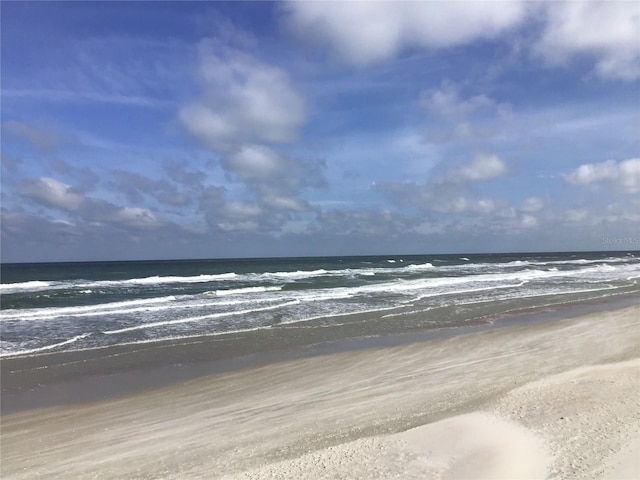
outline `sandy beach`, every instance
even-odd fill
[[[126,396],[88,403],[27,410],[2,415],[1,472],[2,479],[69,478],[120,479],[124,478],[323,479],[498,479],[623,479],[640,477],[640,305],[622,309],[387,348],[367,349],[277,362],[210,375]]]

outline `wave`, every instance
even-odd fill
[[[83,333],[85,334],[78,335],[64,341],[36,348],[15,351],[5,352],[0,353],[0,357],[14,356],[21,355],[26,355],[43,352],[57,348],[62,346],[71,344],[88,337],[92,335],[91,333]]]
[[[219,297],[224,296],[245,294],[252,293],[260,293],[274,291],[278,291],[282,289],[282,286],[274,286],[270,287],[260,286],[254,287],[248,287],[233,289],[220,290],[216,290],[212,292],[206,292],[206,294],[217,296]]]
[[[530,261],[526,260],[522,261],[519,260],[506,263],[505,265],[533,265],[537,266],[552,265],[580,265],[599,264],[624,263],[636,263],[628,258],[608,257],[609,258],[597,259],[586,259],[564,260],[536,261]]]
[[[1,356],[35,354],[55,349],[66,350],[138,340],[141,335],[126,333],[149,330],[148,336],[167,340],[171,335],[224,334],[235,328],[250,329],[269,328],[270,310],[282,325],[303,322],[316,318],[325,318],[404,307],[426,307],[448,302],[459,304],[487,301],[554,296],[560,301],[579,295],[606,293],[610,295],[632,291],[640,274],[640,262],[627,258],[626,262],[587,259],[583,258],[545,261],[520,260],[516,262],[486,263],[481,264],[469,262],[445,265],[406,259],[403,264],[387,265],[386,260],[351,268],[298,270],[285,272],[230,273],[215,275],[148,277],[118,281],[98,282],[102,287],[107,282],[117,285],[130,284],[178,283],[227,278],[221,282],[189,289],[180,287],[177,295],[172,288],[158,288],[154,298],[131,298],[153,295],[151,287],[108,292],[130,300],[85,305],[7,309],[0,311],[0,324],[9,338],[17,338],[18,342],[3,341]],[[84,287],[75,291],[71,302],[99,301],[102,289]],[[56,288],[59,283],[35,281],[9,284],[26,291],[31,288]],[[91,293],[93,289],[94,298],[78,300],[76,293]],[[77,281],[73,285],[87,285],[87,280]],[[326,281],[323,277],[345,277]],[[53,344],[32,348],[48,341]],[[113,335],[109,339],[101,335]],[[316,277],[321,281],[308,280]]]
[[[491,262],[467,263],[454,265],[438,266],[443,271],[479,271],[486,270],[499,271],[503,269],[512,271],[515,268],[519,268],[553,266],[557,265],[567,267],[564,272],[576,271],[583,266],[597,264],[601,266],[608,266],[616,268],[622,264],[640,266],[640,263],[634,258],[628,257],[624,258],[614,257],[600,259],[548,260],[550,261],[517,260],[506,262],[499,262],[495,263]]]
[[[342,285],[331,288],[310,288],[298,290],[284,290],[284,285],[256,285],[237,288],[218,289],[202,293],[186,295],[171,295],[151,298],[77,306],[21,309],[7,309],[0,311],[0,321],[47,320],[63,317],[91,317],[115,315],[150,314],[167,310],[224,309],[242,308],[251,305],[258,308],[268,303],[278,303],[284,299],[295,299],[301,302],[330,301],[362,296],[411,296],[417,291],[424,290],[429,292],[429,296],[444,293],[453,287],[471,289],[487,285],[498,287],[515,282],[524,282],[572,278],[584,282],[631,279],[639,273],[640,265],[615,266],[605,264],[588,266],[572,270],[560,270],[556,268],[527,268],[516,271],[496,273],[476,273],[463,275],[419,277],[391,277],[379,282],[353,286]],[[408,265],[401,270],[406,273],[428,271],[436,269],[429,263]],[[376,274],[389,269],[368,269],[365,274]],[[340,270],[342,275],[348,270]]]
[[[427,262],[428,263],[420,264],[411,264],[404,268],[407,270],[428,270],[436,268],[432,264]]]
[[[121,328],[108,331],[101,332],[106,335],[111,335],[146,329],[179,324],[198,322],[204,320],[209,320],[229,316],[244,315],[257,312],[271,310],[299,303],[296,299],[285,303],[254,309],[233,311],[231,312],[222,312],[198,316],[162,321],[140,324],[134,326]]]
[[[0,293],[7,294],[20,292],[33,291],[37,291],[49,289],[53,284],[52,282],[33,280],[35,281],[30,281],[14,283],[4,284],[0,284]]]
[[[437,296],[452,295],[462,294],[475,293],[483,291],[501,289],[507,289],[518,288],[523,286],[527,283],[524,281],[514,284],[509,284],[494,286],[487,286],[483,287],[466,289],[458,290],[454,290],[443,292],[432,292],[423,294],[418,296],[415,300],[420,300]]]
[[[204,283],[229,280],[236,278],[238,274],[231,272],[219,274],[203,274],[195,276],[155,276],[112,281],[99,281],[77,284],[76,287],[85,288],[83,287],[106,286],[133,285],[155,285],[175,283]]]
[[[299,279],[310,278],[327,275],[334,275],[338,272],[342,272],[339,270],[329,271],[324,269],[315,269],[317,270],[306,271],[302,270],[287,272],[288,271],[278,272],[267,272],[258,274],[254,274],[255,278],[274,279],[279,279],[277,280],[285,279],[294,280]]]
[[[94,280],[44,281],[38,280],[0,285],[0,293],[6,294],[17,293],[25,293],[48,290],[70,289],[80,293],[86,293],[90,290],[98,291],[116,288],[146,287],[187,284],[229,282],[231,288],[234,283],[264,283],[296,282],[319,277],[370,277],[378,275],[396,275],[413,274],[422,270],[426,271],[436,269],[432,263],[414,263],[404,262],[400,264],[401,260],[395,260],[387,266],[374,266],[369,262],[359,268],[302,270],[288,271],[242,273],[229,272],[216,274],[205,274],[189,276],[154,276],[117,280]],[[490,270],[495,273],[504,270],[522,269],[529,267],[561,267],[565,271],[591,265],[608,265],[612,267],[623,264],[639,265],[638,260],[632,257],[610,257],[603,259],[575,259],[542,261],[530,260],[518,260],[494,263],[490,262],[475,263],[465,259],[469,257],[459,257],[465,263],[450,265],[438,265],[437,269],[443,272],[461,272]]]
[[[17,283],[0,284],[0,292],[4,294],[17,293],[25,293],[46,290],[77,289],[81,289],[85,291],[92,288],[117,287],[131,285],[155,285],[189,283],[203,283],[232,280],[240,275],[230,272],[229,273],[191,276],[156,276],[118,280],[97,280],[93,281],[85,280],[73,280],[57,282],[37,281],[32,281]]]
[[[0,321],[13,320],[32,320],[51,319],[64,316],[77,317],[139,312],[140,311],[150,311],[154,306],[175,301],[177,297],[172,295],[168,296],[145,299],[139,299],[120,302],[110,302],[101,304],[67,307],[55,307],[24,309],[9,309],[0,311]]]

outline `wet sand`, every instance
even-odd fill
[[[220,372],[124,396],[80,404],[16,411],[2,415],[1,470],[2,479],[25,478],[261,478],[455,478],[639,478],[640,388],[640,306],[523,326],[509,327],[417,343],[291,359]],[[69,378],[72,388],[95,388],[99,374]]]

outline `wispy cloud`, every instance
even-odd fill
[[[66,103],[70,102],[77,103],[95,102],[97,103],[126,105],[130,106],[152,108],[176,108],[177,102],[163,98],[113,93],[101,93],[94,91],[72,90],[46,89],[3,89],[2,92],[3,97],[18,99],[35,100],[39,102],[61,102]]]

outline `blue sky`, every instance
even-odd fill
[[[640,4],[636,2],[511,2],[2,2],[2,261],[44,261],[422,253],[451,253],[639,249],[640,237]]]

